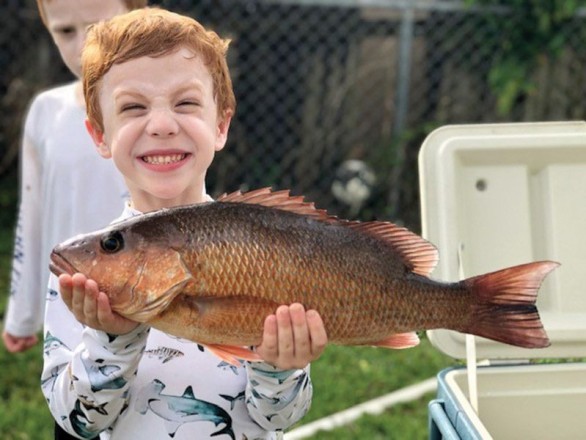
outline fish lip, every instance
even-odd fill
[[[72,275],[75,271],[74,266],[58,253],[54,251],[50,254],[49,270],[57,276],[59,276],[62,274],[67,274]]]

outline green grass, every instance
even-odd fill
[[[303,421],[305,423],[345,409],[363,402],[434,376],[442,369],[450,365],[452,361],[431,347],[427,340],[423,339],[419,347],[405,350],[390,350],[379,348],[329,346],[323,356],[312,365],[312,377],[314,385],[314,398],[312,409]]]
[[[329,346],[323,356],[312,365],[312,378],[314,386],[314,397],[311,410],[297,427],[364,402],[435,376],[441,370],[456,363],[452,360],[434,349],[426,338],[422,337],[422,343],[417,347],[405,350],[388,350],[380,348]],[[427,439],[427,403],[435,397],[432,393],[421,399],[389,408],[378,416],[366,415],[347,425],[328,432],[319,431],[310,438],[311,440],[334,439]]]
[[[0,431],[2,440],[44,440],[52,438],[53,426],[52,419],[40,389],[40,376],[42,364],[42,348],[40,344],[25,353],[13,354],[7,352],[3,344],[0,344],[0,363],[1,367],[0,382]],[[3,319],[7,300],[11,259],[13,228],[1,228],[0,233],[0,303],[0,315]]]
[[[405,350],[392,350],[358,347],[329,346],[323,356],[312,365],[312,377],[314,385],[314,398],[311,410],[302,422],[307,423],[433,376],[442,369],[452,365],[454,361],[435,350],[424,337],[420,346]],[[16,355],[8,353],[2,344],[0,348],[0,363],[2,370],[0,377],[0,431],[2,440],[43,440],[52,438],[53,422],[41,392],[39,382],[42,360],[41,343],[33,349]],[[391,408],[379,416],[366,416],[347,426],[328,433],[320,432],[313,439],[423,439],[427,438],[427,402],[434,396],[430,395],[420,400]],[[0,228],[0,314],[3,319],[8,289],[12,244],[12,228]]]
[[[41,370],[41,359],[42,355],[40,343],[35,348],[25,353],[15,355],[8,353],[3,347],[0,351],[0,365],[2,365],[2,376],[0,380],[0,431],[3,440],[43,440],[52,438],[53,426],[53,421],[41,392],[39,382]]]
[[[376,416],[370,415],[365,415],[354,422],[330,431],[320,431],[307,439],[312,440],[354,440],[358,439],[381,440],[402,440],[406,439],[413,440],[426,440],[429,436],[427,426],[427,403],[434,398],[434,394],[428,394],[421,399],[389,408],[381,414]]]

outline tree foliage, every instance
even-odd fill
[[[586,0],[464,0],[468,6],[482,6],[491,12],[484,16],[492,30],[491,34],[496,41],[500,51],[492,62],[488,80],[491,87],[497,96],[499,114],[508,115],[517,101],[535,90],[535,84],[531,75],[544,63],[554,63],[571,43],[570,38],[575,41],[578,37],[569,35],[564,29],[576,16],[579,9],[586,6]]]

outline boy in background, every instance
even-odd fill
[[[85,106],[80,80],[48,90],[34,97],[25,120],[21,152],[21,177],[20,202],[14,249],[10,293],[2,339],[9,352],[25,351],[37,343],[36,333],[41,329],[46,300],[54,299],[54,292],[47,292],[48,260],[52,248],[64,239],[82,232],[90,232],[106,225],[120,212],[127,196],[127,190],[122,179],[111,163],[100,158],[84,126]],[[77,79],[81,74],[81,54],[87,27],[94,23],[134,9],[146,6],[148,0],[37,0],[39,13],[60,53],[63,61]]]
[[[298,421],[309,409],[312,393],[308,364],[320,356],[328,341],[320,315],[315,310],[305,311],[302,305],[281,306],[265,320],[262,344],[254,349],[263,362],[242,362],[237,366],[230,366],[201,346],[127,319],[112,311],[106,294],[99,291],[96,282],[78,274],[50,278],[50,285],[61,295],[47,304],[42,388],[54,418],[70,434],[86,439],[100,434],[100,439],[276,439],[279,433]],[[205,176],[216,152],[224,147],[236,104],[226,60],[228,42],[190,18],[158,9],[142,9],[100,23],[90,30],[82,58],[84,91],[88,112],[88,129],[101,155],[112,160],[123,175],[130,193],[130,201],[120,218],[127,218],[158,209],[211,201],[205,190]]]

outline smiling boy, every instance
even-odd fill
[[[124,439],[166,438],[183,439],[229,438],[236,439],[277,439],[277,433],[297,422],[308,411],[312,392],[308,363],[320,356],[328,340],[321,319],[313,309],[306,312],[300,304],[279,307],[265,322],[263,343],[255,349],[264,362],[243,362],[238,368],[228,365],[200,346],[126,319],[111,311],[106,294],[98,290],[97,284],[80,274],[51,277],[50,284],[62,294],[46,306],[43,390],[54,418],[67,431],[82,438]],[[205,175],[215,155],[225,145],[235,102],[225,57],[228,43],[192,19],[158,9],[144,9],[115,18],[90,30],[83,56],[83,83],[88,112],[87,126],[101,156],[112,159],[123,175],[132,198],[121,218],[159,209],[211,200],[205,193]]]
[[[218,111],[215,101],[212,78],[202,59],[187,48],[180,49],[156,58],[143,57],[112,66],[104,78],[101,86],[100,105],[103,116],[103,127],[92,128],[99,122],[88,123],[89,129],[103,157],[112,157],[117,167],[124,176],[132,196],[132,206],[138,210],[144,212],[166,207],[203,202],[204,184],[206,172],[214,157],[214,153],[224,147],[233,109],[229,108]]]

